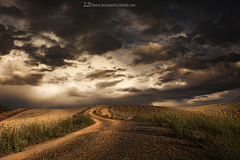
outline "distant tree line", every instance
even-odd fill
[[[9,111],[9,110],[5,105],[4,107],[1,103],[0,108],[0,114],[4,112]]]

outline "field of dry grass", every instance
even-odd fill
[[[190,115],[190,116],[194,114],[199,115],[206,117],[219,116],[225,118],[240,118],[240,101],[236,101],[234,102],[222,103],[206,105],[193,107],[167,107],[159,106],[137,105],[95,105],[99,108],[96,110],[99,115],[105,116],[113,118],[120,119],[130,120],[137,114],[144,116],[146,116],[150,113],[159,114],[165,114],[169,112],[169,111],[173,111],[182,114],[186,114]],[[72,116],[74,113],[79,112],[87,107],[81,107],[77,108],[57,109],[39,109],[21,108],[0,114],[0,130],[9,126],[9,127],[13,124],[18,124],[18,122],[25,120],[32,120],[36,118],[43,121],[47,117],[54,117],[53,115],[63,115]],[[17,117],[13,115],[19,114]]]
[[[0,122],[0,157],[5,156],[13,152],[17,152],[22,151],[22,149],[28,146],[41,143],[49,140],[64,136],[70,133],[75,132],[92,124],[94,124],[93,120],[89,114],[81,114],[91,107],[77,107],[79,108],[57,109],[36,109],[26,110],[23,112],[19,113]],[[19,159],[15,157],[14,159]]]
[[[50,125],[51,125],[51,121],[54,121],[59,119],[60,118],[65,118],[70,117],[79,112],[81,112],[89,108],[90,107],[78,107],[76,108],[56,109],[34,109],[24,108],[20,108],[16,110],[5,112],[1,114],[0,115],[2,119],[0,122],[0,133],[5,129],[7,129],[9,131],[13,129],[15,127],[20,128],[21,124],[29,124],[36,121],[36,120],[40,122],[42,121],[46,122]]]
[[[100,113],[100,115],[104,115],[108,114],[108,117],[112,117],[114,118],[130,120],[132,119],[134,115],[138,114],[144,116],[148,115],[149,113],[160,114],[165,114],[169,112],[170,111],[176,112],[182,114],[187,114],[191,116],[195,114],[200,115],[204,117],[209,117],[218,116],[224,118],[240,118],[240,101],[233,101],[235,102],[222,103],[206,105],[201,106],[189,107],[168,107],[158,106],[138,105],[98,105],[99,109],[96,111]]]
[[[21,112],[28,110],[30,110],[30,108],[17,108],[19,109],[14,109],[10,111],[5,112],[0,114],[0,121],[4,120],[5,119],[9,118]]]

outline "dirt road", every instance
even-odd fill
[[[141,159],[145,160],[156,159],[212,159],[212,157],[203,149],[186,140],[180,140],[175,136],[169,132],[167,128],[155,126],[148,123],[109,119],[97,116],[92,113],[95,108],[92,108],[85,112],[91,114],[96,123],[93,125],[76,132],[72,133],[60,138],[40,144],[28,147],[22,152],[12,154],[0,159],[3,160],[15,160],[19,159],[34,160],[45,160],[49,159],[62,160],[72,160],[76,159],[91,160],[102,160],[106,159],[119,160]]]

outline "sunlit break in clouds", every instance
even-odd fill
[[[39,0],[0,0],[0,104],[6,105],[9,109],[24,108],[68,108],[104,104],[136,104],[168,106],[193,106],[216,103],[235,101],[239,100],[240,88],[240,1],[213,1],[205,0],[183,1],[176,0],[160,1],[117,1],[113,0],[91,1],[91,6],[87,5],[87,1],[75,0],[53,0],[49,1]],[[114,4],[128,4],[128,7],[123,5],[119,7],[108,5],[99,6],[94,4]]]

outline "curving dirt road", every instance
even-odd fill
[[[140,160],[161,159],[167,160],[168,159],[212,159],[212,157],[203,149],[184,139],[180,140],[177,137],[170,133],[168,129],[164,127],[160,127],[147,123],[130,121],[109,119],[94,115],[92,113],[97,107],[88,110],[84,113],[90,113],[96,123],[95,124],[76,132],[67,135],[63,137],[36,145],[27,147],[23,152],[15,153],[2,158],[0,158],[2,160],[16,160],[20,159],[33,160],[45,160],[49,159],[64,160],[72,160],[76,159],[91,160],[102,160],[106,159],[119,160],[129,160],[136,159]]]

